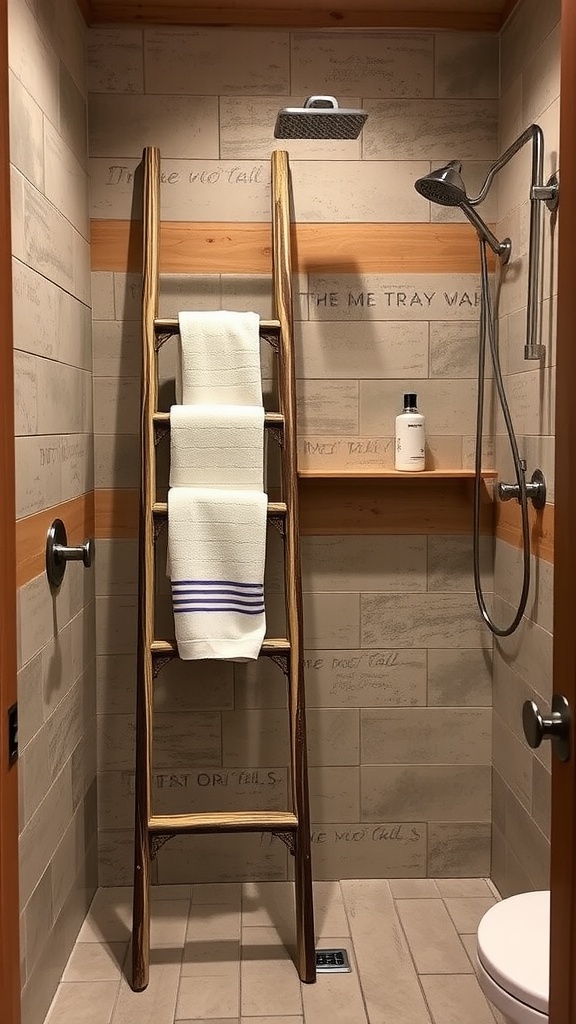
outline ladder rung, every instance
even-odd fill
[[[179,320],[176,318],[157,318],[154,322],[154,329],[157,334],[170,334],[174,335],[179,333]],[[260,334],[272,333],[280,331],[280,323],[276,320],[266,321],[261,319],[260,324]]]
[[[148,821],[148,829],[150,834],[165,833],[173,834],[188,833],[248,832],[271,831],[295,831],[298,824],[297,818],[293,813],[287,812],[266,811],[248,812],[203,813],[153,816]]]
[[[272,656],[285,654],[289,654],[290,650],[290,644],[288,640],[283,638],[278,639],[274,638],[270,639],[266,638],[263,642],[260,652],[260,656]],[[166,657],[172,656],[177,658],[178,654],[177,645],[175,640],[154,640],[151,645],[151,654]]]
[[[283,428],[284,424],[284,417],[281,413],[271,412],[265,412],[264,424],[266,428]],[[153,416],[153,421],[155,425],[166,428],[170,427],[170,412],[156,412]]]
[[[280,502],[269,502],[268,504],[267,513],[269,517],[284,517],[287,513],[287,508],[286,503]],[[153,515],[159,517],[166,517],[168,513],[168,507],[167,502],[155,502],[152,507]]]

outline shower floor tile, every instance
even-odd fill
[[[454,1024],[463,998],[467,1007],[467,1024],[494,1024],[501,1020],[486,1001],[474,977],[474,931],[477,918],[498,897],[491,883],[481,879],[397,879],[315,883],[317,947],[345,947],[352,966],[352,974],[320,975],[315,987],[299,984],[292,961],[294,951],[293,889],[288,882],[153,887],[150,987],[144,994],[132,993],[126,980],[130,967],[131,888],[99,889],[69,960],[45,1024],[324,1024],[379,1024],[393,1012],[394,1024]],[[449,957],[433,972],[434,957],[426,957],[426,921],[439,920]]]

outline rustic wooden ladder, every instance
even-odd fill
[[[144,149],[143,248],[141,458],[136,744],[134,897],[132,947],[132,987],[139,992],[147,986],[149,976],[151,863],[163,841],[180,834],[270,832],[285,842],[295,859],[297,966],[302,981],[315,982],[315,945],[311,865],[305,707],[303,677],[303,647],[297,476],[295,374],[293,341],[288,154],[280,151],[272,153],[272,237],[274,297],[277,321],[261,322],[261,336],[273,346],[278,362],[279,412],[265,415],[265,425],[280,443],[282,501],[269,504],[268,515],[280,528],[283,536],[286,619],[286,639],[265,639],[260,653],[281,665],[289,684],[291,811],[268,811],[154,815],[152,805],[153,681],[162,667],[178,655],[175,641],[156,638],[154,627],[155,583],[155,544],[160,528],[167,518],[167,504],[157,501],[155,445],[169,428],[169,414],[158,411],[158,351],[165,340],[178,333],[178,320],[158,319],[160,208],[160,151],[155,146]]]

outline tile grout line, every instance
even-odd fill
[[[370,1016],[365,997],[364,990],[361,979],[361,974],[359,964],[359,960],[356,951],[348,910],[344,893],[341,886],[341,881],[338,881],[338,884],[347,925],[351,950],[353,955],[354,964],[356,968],[356,973],[358,985],[365,1014],[367,1024],[370,1024]]]
[[[434,1017],[430,1006],[428,1002],[424,988],[421,981],[421,977],[417,967],[410,943],[401,918],[396,906],[397,900],[392,896],[394,910],[397,920],[399,928],[404,938],[406,945],[414,970],[427,1012],[430,1019],[430,1024],[435,1024]]]

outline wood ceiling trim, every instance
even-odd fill
[[[328,10],[292,7],[280,9],[265,9],[256,7],[234,8],[229,7],[207,8],[178,3],[167,6],[154,3],[119,3],[108,0],[92,0],[90,18],[91,24],[104,23],[111,24],[122,23],[160,25],[187,25],[306,28],[354,28],[429,29],[465,31],[499,31],[504,18],[500,12],[369,10]],[[86,6],[89,0],[78,0],[81,6]]]
[[[291,225],[295,270],[305,273],[479,273],[478,240],[467,224],[411,223],[300,224]],[[267,223],[201,223],[164,221],[161,225],[160,257],[161,271],[165,273],[216,273],[269,274],[271,269],[271,229]],[[91,270],[113,272],[138,272],[141,268],[141,223],[121,220],[93,220],[91,224]]]
[[[86,22],[89,24],[92,22],[93,18],[90,0],[76,0],[78,6]]]

